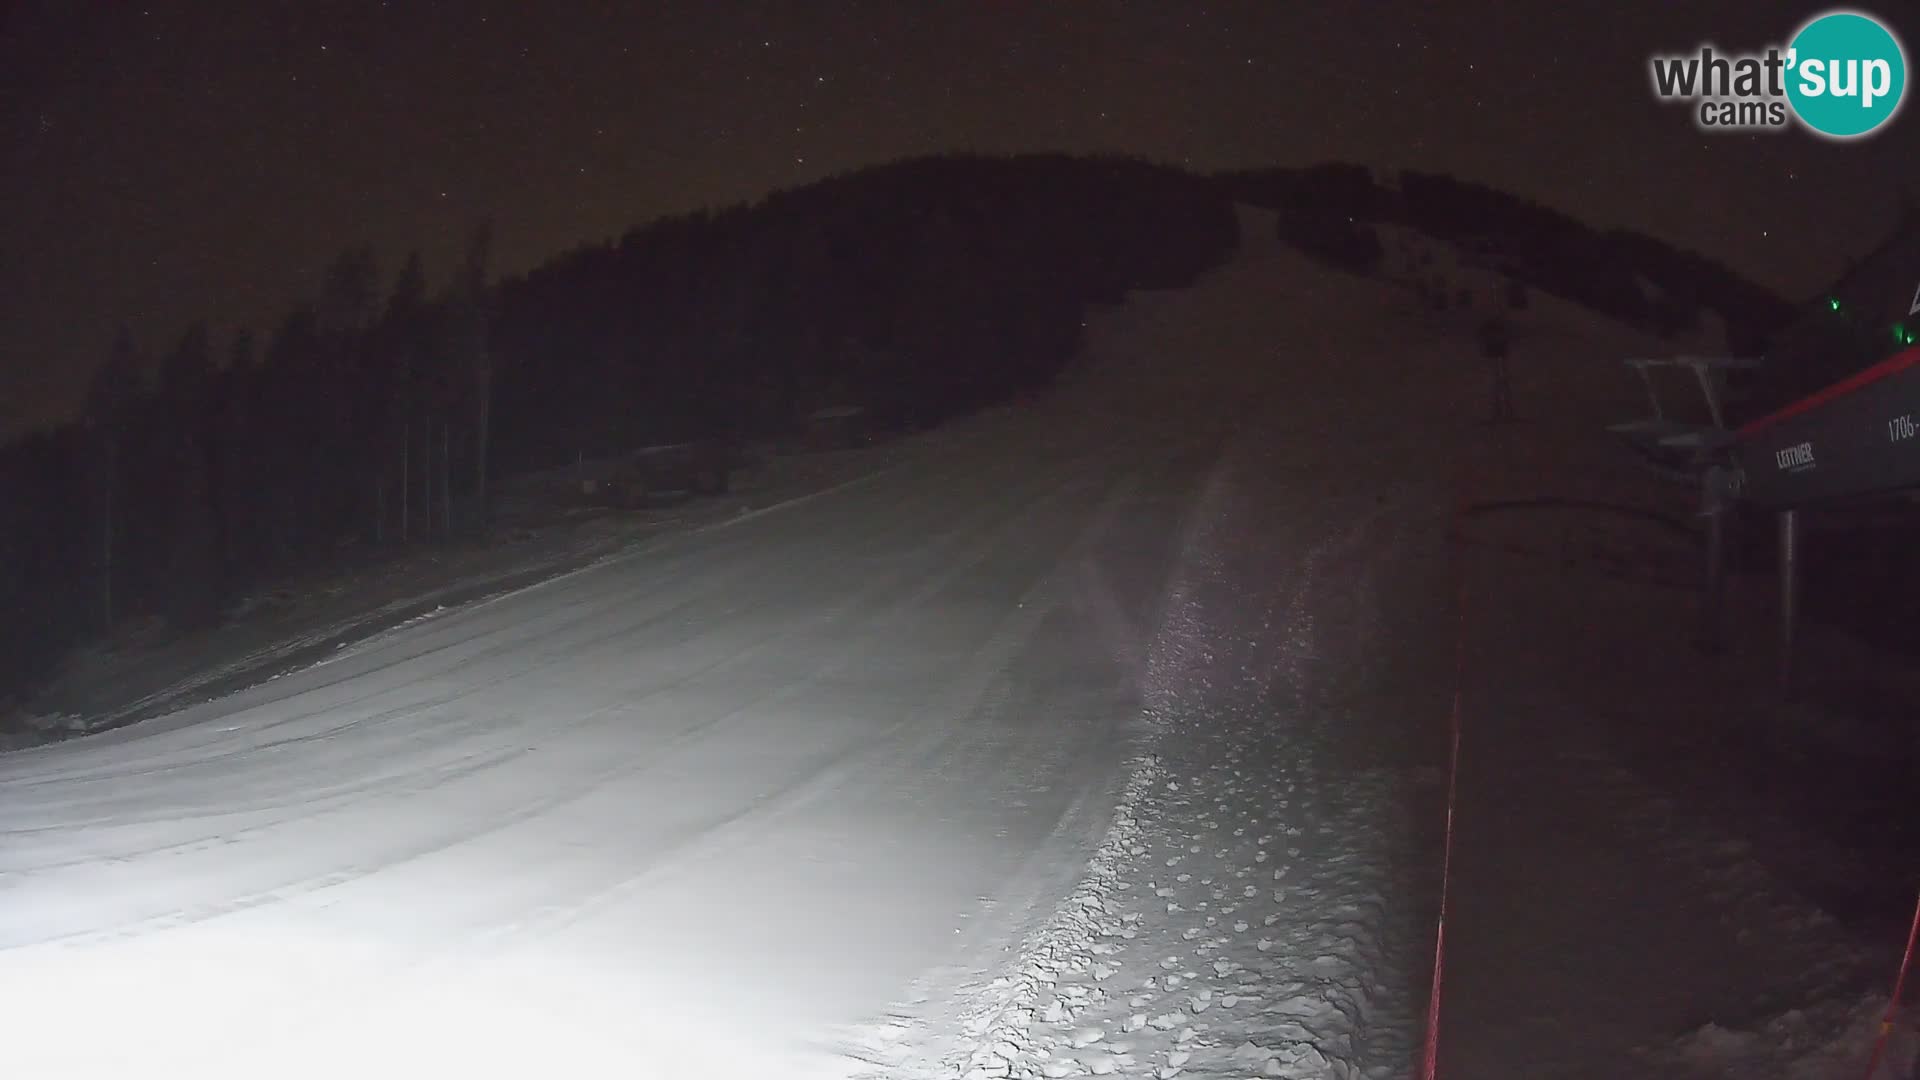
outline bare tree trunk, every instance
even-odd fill
[[[103,493],[103,523],[101,537],[102,542],[101,595],[103,630],[110,633],[114,620],[113,574],[114,495],[117,454],[114,446],[110,441],[107,447]]]
[[[399,540],[404,546],[409,540],[410,482],[411,478],[409,457],[410,451],[410,424],[403,423],[401,457]]]
[[[1511,422],[1515,417],[1512,399],[1510,371],[1506,357],[1497,357],[1492,362],[1493,371],[1492,400],[1490,415],[1491,422],[1497,424]]]
[[[465,278],[466,303],[470,306],[471,354],[465,358],[471,366],[471,389],[474,394],[476,447],[474,496],[479,507],[480,520],[484,521],[488,515],[490,493],[488,479],[492,369],[487,312],[486,282],[492,239],[491,223],[483,223],[470,239]]]
[[[431,523],[430,530],[441,539],[445,539],[441,506],[447,496],[444,455],[440,451],[440,440],[434,438],[437,429],[444,432],[445,420],[437,424],[430,424],[428,430],[428,458],[433,474],[433,489],[426,508]]]
[[[452,539],[453,533],[451,493],[450,422],[443,421],[441,428],[441,459],[442,471],[441,490],[442,502],[441,509],[443,536],[448,539]]]
[[[474,466],[474,495],[480,518],[483,522],[488,515],[488,467],[491,401],[491,379],[490,356],[483,355],[479,360],[477,413],[476,420],[476,452]]]
[[[422,470],[422,539],[430,543],[434,540],[436,531],[435,490],[436,472],[433,435],[434,423],[430,416],[425,423]]]

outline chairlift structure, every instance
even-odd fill
[[[1901,217],[1878,246],[1855,260],[1822,299],[1805,305],[1801,317],[1775,334],[1766,358],[1684,357],[1627,360],[1645,384],[1654,408],[1652,417],[1612,427],[1655,469],[1698,489],[1705,529],[1706,597],[1702,609],[1702,644],[1718,647],[1724,591],[1728,515],[1741,508],[1773,513],[1778,521],[1780,610],[1779,677],[1784,691],[1794,689],[1794,643],[1800,605],[1804,515],[1855,501],[1898,494],[1920,498],[1920,280],[1920,202],[1903,196]],[[1707,405],[1708,423],[1691,424],[1672,419],[1662,405],[1653,375],[1675,367],[1693,374]],[[1758,417],[1737,422],[1730,416],[1729,377],[1757,369],[1753,380],[1773,386],[1772,400],[1790,402]]]
[[[1654,416],[1611,427],[1660,472],[1698,485],[1701,516],[1706,519],[1706,592],[1701,640],[1709,647],[1718,647],[1725,582],[1726,515],[1743,504],[1776,514],[1778,523],[1780,608],[1779,677],[1784,692],[1794,689],[1794,646],[1800,606],[1804,511],[1859,498],[1920,490],[1920,347],[1911,331],[1898,322],[1892,330],[1899,351],[1872,366],[1775,411],[1735,427],[1728,424],[1725,394],[1727,372],[1759,366],[1758,358],[1690,357],[1627,360],[1647,384]],[[1651,374],[1664,366],[1692,371],[1705,397],[1712,422],[1700,426],[1668,418]]]

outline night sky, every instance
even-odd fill
[[[1717,257],[1792,295],[1813,291],[1890,226],[1900,184],[1920,192],[1920,116],[1910,103],[1888,132],[1856,145],[1829,144],[1799,132],[1703,137],[1683,109],[1654,102],[1645,70],[1649,53],[1689,51],[1706,41],[1741,50],[1780,41],[1821,6],[1754,0],[1568,6],[1507,2],[1232,3],[910,2],[487,3],[311,2],[156,3],[31,0],[8,8],[0,48],[0,424],[52,417],[74,400],[122,320],[149,346],[166,348],[193,318],[266,330],[293,301],[316,293],[322,268],[344,247],[371,242],[389,275],[410,247],[424,248],[437,281],[476,220],[494,220],[498,270],[514,271],[661,214],[757,199],[772,190],[899,157],[945,151],[1122,151],[1208,170],[1343,159],[1453,173],[1517,191],[1603,225],[1629,225]],[[1866,7],[1893,22],[1914,57],[1920,21],[1911,0]]]

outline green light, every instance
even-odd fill
[[[1910,344],[1913,340],[1913,336],[1907,329],[1903,323],[1895,323],[1892,327],[1892,333],[1896,344]]]
[[[1841,303],[1838,298],[1828,297],[1828,303],[1831,311],[1838,312],[1841,308]]]

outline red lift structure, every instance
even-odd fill
[[[1920,348],[1913,332],[1897,321],[1891,330],[1899,349],[1882,361],[1776,410],[1735,427],[1726,422],[1726,374],[1760,366],[1758,359],[1685,357],[1626,361],[1646,380],[1655,416],[1612,427],[1661,472],[1699,485],[1702,517],[1706,518],[1706,587],[1701,638],[1706,647],[1718,647],[1725,584],[1727,516],[1744,505],[1777,515],[1780,604],[1780,683],[1786,693],[1794,689],[1794,646],[1800,608],[1804,513],[1862,498],[1920,490]],[[1686,369],[1695,374],[1707,402],[1711,423],[1689,424],[1667,418],[1651,374],[1662,366]],[[1913,314],[1920,315],[1920,293],[1916,293]]]

